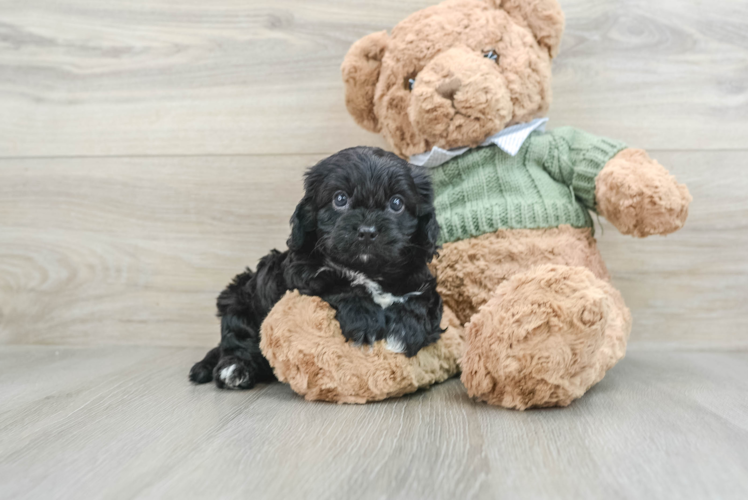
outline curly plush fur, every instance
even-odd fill
[[[494,0],[487,2],[476,0],[449,0],[415,13],[399,23],[388,37],[385,31],[369,35],[352,45],[342,65],[348,110],[359,124],[370,131],[381,132],[398,154],[405,157],[429,150],[434,146],[446,148],[477,145],[488,136],[511,124],[524,122],[546,113],[551,99],[551,58],[557,52],[564,25],[563,14],[555,0]],[[497,62],[483,56],[492,50],[501,55]],[[412,90],[408,87],[411,77],[415,81]]]
[[[362,403],[400,396],[442,381],[458,372],[463,345],[462,329],[454,315],[445,307],[441,326],[446,329],[437,342],[422,349],[413,357],[409,358],[388,350],[384,341],[377,342],[369,348],[359,348],[346,343],[332,309],[318,297],[301,296],[296,292],[289,292],[273,309],[263,325],[261,347],[279,380],[290,384],[293,390],[307,399],[349,403]]]
[[[598,211],[616,227],[621,233],[641,237],[659,234],[663,235],[671,233],[683,227],[688,214],[688,207],[692,198],[686,186],[676,182],[674,177],[661,165],[656,161],[651,159],[645,151],[637,149],[627,149],[622,151],[611,160],[601,172],[596,181],[596,198],[598,202]]]
[[[522,410],[529,407],[566,406],[581,396],[593,385],[624,355],[631,324],[630,314],[617,290],[585,268],[556,265],[543,265],[515,275],[496,289],[491,298],[469,322],[465,332],[469,348],[462,362],[462,380],[471,396],[489,403]]]
[[[466,323],[491,298],[498,286],[515,275],[537,266],[551,263],[561,265],[588,268],[598,279],[609,280],[609,275],[590,230],[563,225],[557,228],[538,230],[502,230],[477,237],[445,244],[439,253],[439,257],[430,265],[438,279],[437,289],[445,304],[451,308],[462,323]]]
[[[619,293],[609,284],[609,275],[590,230],[564,226],[540,230],[504,230],[444,245],[439,257],[432,265],[439,282],[438,289],[445,302],[466,326],[467,353],[462,360],[462,379],[470,395],[493,404],[520,409],[536,406],[566,406],[599,380],[624,355],[631,324],[630,314]]]

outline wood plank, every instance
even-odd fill
[[[128,343],[158,345],[202,345],[218,341],[217,321],[215,317],[215,297],[233,276],[274,247],[285,248],[290,216],[302,193],[301,174],[318,157],[272,157],[163,158],[129,159],[7,160],[0,163],[0,333],[0,342],[29,343]]]
[[[214,314],[214,298],[236,272],[254,263],[272,247],[284,248],[290,215],[301,194],[301,172],[320,157],[298,156],[0,160],[0,343],[188,345],[210,345],[218,341],[218,326]],[[606,223],[597,233],[603,255],[634,316],[632,343],[663,344],[678,343],[683,347],[748,346],[748,261],[744,250],[748,245],[748,203],[743,193],[748,192],[748,178],[742,174],[748,152],[658,152],[653,155],[690,186],[695,199],[687,226],[675,235],[639,240],[622,236]]]
[[[448,499],[519,498],[744,498],[748,492],[748,429],[744,416],[748,408],[748,353],[631,353],[582,399],[565,409],[513,412],[470,401],[458,378],[407,397],[359,407],[307,402],[278,382],[249,391],[220,391],[209,385],[194,387],[185,380],[189,365],[203,353],[200,349],[108,348],[66,348],[0,347],[0,360],[26,358],[38,360],[26,370],[1,375],[0,393],[16,389],[22,397],[5,399],[0,418],[0,498],[311,498],[341,499],[358,498]],[[38,370],[46,357],[48,367]]]
[[[382,145],[382,139],[357,127],[345,112],[339,66],[350,44],[367,33],[390,28],[407,15],[435,2],[431,0],[393,0],[308,2],[301,0],[224,0],[208,4],[191,0],[150,0],[146,5],[122,0],[28,0],[0,5],[0,156],[11,157],[118,155],[160,155],[328,153],[357,144]],[[573,125],[650,149],[743,149],[748,131],[748,38],[743,29],[748,20],[748,4],[740,1],[662,0],[655,3],[642,0],[562,0],[568,25],[561,53],[555,63],[553,126]]]

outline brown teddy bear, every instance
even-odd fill
[[[519,409],[542,406],[565,406],[588,390],[624,355],[632,320],[620,294],[612,285],[592,234],[591,210],[601,214],[623,233],[639,237],[673,232],[684,225],[691,199],[690,192],[644,151],[627,148],[623,143],[566,127],[543,132],[551,96],[551,60],[557,53],[565,21],[557,0],[449,0],[410,15],[391,31],[371,34],[353,44],[342,65],[348,111],[363,128],[382,134],[398,155],[431,168],[443,246],[433,266],[448,314],[457,316],[446,342],[454,348],[441,351],[451,361],[464,326],[462,380],[471,396],[492,404]],[[353,373],[345,362],[355,347],[344,344],[334,353],[339,362],[322,366],[320,351],[293,348],[323,331],[335,337],[333,320],[294,330],[279,328],[293,314],[286,308],[286,317],[271,313],[262,332],[265,345],[291,340],[275,353],[263,350],[278,373],[279,359],[286,362],[279,378],[291,381],[294,389],[318,399],[352,400],[367,380],[382,377],[380,354],[371,351],[354,376],[360,386],[348,384],[343,398],[337,390]],[[454,367],[447,361],[443,370],[420,385],[444,379]],[[399,394],[408,391],[373,392],[357,401]],[[285,307],[295,307],[312,298],[288,296]],[[405,368],[385,369],[385,379],[394,381]],[[326,304],[316,303],[314,307],[325,310]],[[314,385],[324,379],[324,390]]]

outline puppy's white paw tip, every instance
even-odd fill
[[[236,368],[235,364],[224,368],[221,370],[220,375],[221,380],[225,382],[232,376]]]
[[[246,373],[241,373],[241,369],[237,374],[237,367],[236,363],[226,367],[221,370],[219,376],[222,382],[229,388],[237,388],[246,381],[248,377]]]
[[[397,353],[401,353],[405,352],[405,346],[404,342],[400,339],[395,337],[388,337],[386,343],[386,348],[390,351]]]

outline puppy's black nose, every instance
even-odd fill
[[[378,235],[377,229],[373,226],[360,226],[358,229],[358,239],[362,241],[371,241],[375,240]]]

